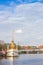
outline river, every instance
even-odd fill
[[[18,56],[20,57],[10,57],[4,58],[0,58],[0,65],[43,65],[43,54],[22,54],[20,55]]]

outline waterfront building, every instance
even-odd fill
[[[43,53],[43,45],[38,46],[39,50],[40,48],[40,53]]]

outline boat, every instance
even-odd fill
[[[8,51],[7,49],[7,57],[18,57],[19,56],[18,51],[13,49],[9,49]]]
[[[12,40],[11,44],[10,44],[8,49],[7,50],[7,56],[10,57],[14,56],[12,57],[19,56],[17,46],[14,42],[14,32],[12,36]]]
[[[12,57],[19,56],[18,51],[19,50],[15,47],[17,47],[14,42],[13,40],[12,42],[9,46],[9,49],[7,49],[7,56],[9,57],[11,57],[14,56]]]

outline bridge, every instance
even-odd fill
[[[19,50],[18,53],[40,53],[42,51],[39,49],[31,49],[27,50]]]

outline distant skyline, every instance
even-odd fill
[[[0,0],[0,40],[2,40],[6,42],[11,42],[12,40],[12,31],[16,31],[14,33],[14,41],[17,45],[19,40],[19,44],[24,45],[43,45],[43,0]]]

